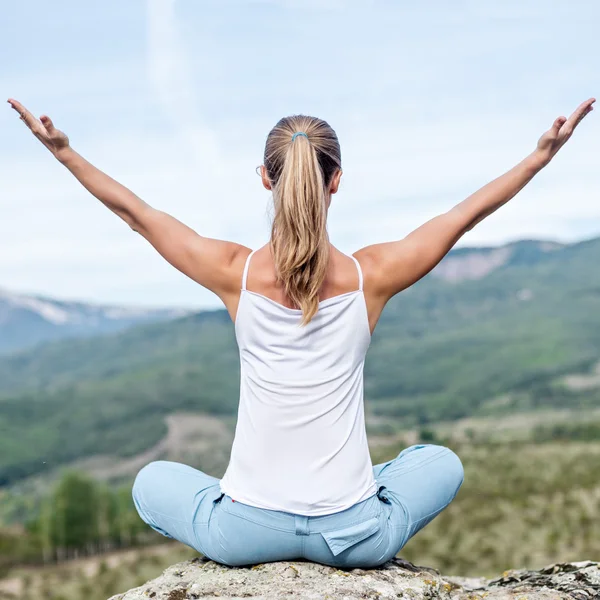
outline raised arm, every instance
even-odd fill
[[[428,221],[401,240],[371,245],[356,252],[355,256],[364,262],[369,273],[371,294],[383,305],[391,297],[415,283],[434,268],[464,234],[511,199],[548,163],[571,136],[576,126],[591,111],[595,99],[591,98],[581,104],[569,118],[561,117],[557,118],[551,128],[541,136],[534,151],[509,171],[487,184],[447,212]]]
[[[39,120],[17,101],[9,98],[8,103],[21,114],[21,119],[35,135],[52,153],[80,182],[87,190],[143,237],[173,266],[192,279],[224,299],[230,294],[235,294],[239,287],[237,257],[249,251],[242,245],[201,236],[193,230],[165,212],[153,208],[131,191],[91,164],[71,147],[67,136],[55,127],[49,117],[42,115]]]

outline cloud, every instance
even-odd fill
[[[169,118],[176,132],[189,152],[192,163],[199,165],[218,176],[223,176],[225,167],[215,132],[202,119],[198,111],[199,104],[193,82],[188,55],[178,28],[175,13],[175,0],[146,0],[147,18],[147,73],[149,79],[165,113]]]

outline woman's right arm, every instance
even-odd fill
[[[591,110],[595,99],[591,98],[580,105],[568,119],[561,117],[557,118],[552,126],[539,140],[535,150],[510,170],[481,188],[447,212],[430,220],[399,241],[374,244],[360,250],[354,254],[363,264],[370,280],[368,284],[369,292],[382,307],[393,296],[416,282],[432,270],[464,234],[511,199],[547,164],[570,137],[578,124]]]
[[[8,103],[21,115],[21,119],[38,140],[42,142],[60,163],[67,168],[88,191],[144,238],[174,267],[201,285],[218,295],[228,307],[236,302],[239,295],[239,276],[240,264],[248,253],[249,249],[237,243],[216,239],[201,235],[166,212],[153,208],[129,189],[93,165],[72,148],[65,133],[57,129],[48,115],[43,115],[38,119],[18,101],[9,98]]]

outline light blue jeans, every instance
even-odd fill
[[[311,517],[253,507],[234,500],[220,491],[218,479],[183,464],[165,461],[152,462],[140,470],[134,482],[133,499],[139,515],[152,528],[162,534],[186,544],[212,560],[231,566],[242,566],[274,561],[304,559],[332,566],[346,568],[378,566],[393,558],[409,539],[427,524],[453,500],[463,481],[464,474],[461,462],[455,453],[442,446],[426,444],[407,447],[394,459],[373,467],[379,491],[375,495],[345,510],[329,515]]]

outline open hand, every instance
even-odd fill
[[[558,151],[571,136],[576,127],[586,115],[593,110],[593,104],[596,98],[590,98],[581,104],[572,114],[568,119],[563,116],[557,118],[551,128],[541,136],[538,142],[536,152],[544,162],[549,162]]]
[[[56,158],[59,158],[60,153],[69,147],[69,139],[64,133],[56,128],[48,116],[42,115],[39,120],[33,116],[22,104],[13,99],[8,99],[8,103],[19,113],[21,119],[38,139],[53,153]]]

